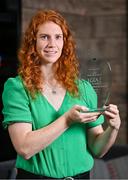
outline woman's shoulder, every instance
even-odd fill
[[[85,94],[90,96],[89,97],[93,95],[95,96],[96,94],[95,90],[94,89],[94,88],[90,82],[84,79],[80,79],[79,81],[78,79],[78,84],[79,92],[83,94],[83,93],[87,93]]]
[[[22,79],[20,76],[15,76],[17,77],[11,77],[7,79],[4,85],[4,87],[2,95],[5,99],[6,97],[7,96],[11,96],[9,97],[15,99],[18,98],[22,98],[26,99],[24,98],[28,99],[28,94],[25,87],[24,86]]]
[[[79,87],[80,88],[84,87],[83,86],[87,88],[93,87],[92,86],[89,81],[88,81],[84,79],[79,79],[77,82],[77,83]]]
[[[4,85],[4,88],[17,87],[22,88],[20,87],[24,87],[23,86],[22,80],[20,76],[15,76],[17,77],[11,77],[7,79]]]

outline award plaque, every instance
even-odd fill
[[[89,112],[97,112],[101,111],[101,112],[105,110],[104,106],[107,104],[110,95],[110,91],[112,82],[111,71],[111,67],[109,62],[102,59],[99,59],[93,58],[89,60],[88,59],[86,66],[86,68],[84,72],[84,79],[88,81],[91,84],[95,91],[97,95],[97,108],[93,109],[89,109]]]

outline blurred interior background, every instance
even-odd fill
[[[0,2],[0,95],[2,95],[3,87],[4,83],[7,79],[7,78],[15,76],[17,73],[18,60],[17,59],[17,51],[20,45],[21,40],[25,30],[31,18],[37,10],[42,9],[52,9],[57,10],[62,13],[67,20],[71,29],[76,40],[77,51],[78,57],[80,61],[81,67],[81,71],[84,71],[84,67],[86,66],[86,60],[93,57],[98,58],[109,61],[111,65],[112,69],[112,80],[111,95],[109,101],[119,106],[122,123],[120,131],[118,137],[116,141],[116,145],[128,145],[128,64],[127,60],[128,56],[128,47],[127,6],[127,0],[66,0],[62,1],[58,0],[5,0]],[[2,127],[2,121],[3,117],[2,112],[0,112],[0,157],[0,161],[4,161],[8,160],[15,159],[16,155],[15,151],[13,148],[7,132]],[[0,97],[0,111],[2,110],[2,102]]]

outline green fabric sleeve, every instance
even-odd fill
[[[27,94],[20,78],[18,77],[14,78],[9,78],[5,83],[3,92],[2,96],[3,106],[3,111],[2,111],[4,116],[3,125],[4,128],[7,128],[9,124],[16,122],[30,122],[31,124],[32,120],[31,115],[29,107],[29,100]]]

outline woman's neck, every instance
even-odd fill
[[[47,65],[43,66],[42,65],[41,70],[43,74],[44,81],[47,82],[51,83],[52,82],[55,80],[52,66],[49,65],[45,66]]]

